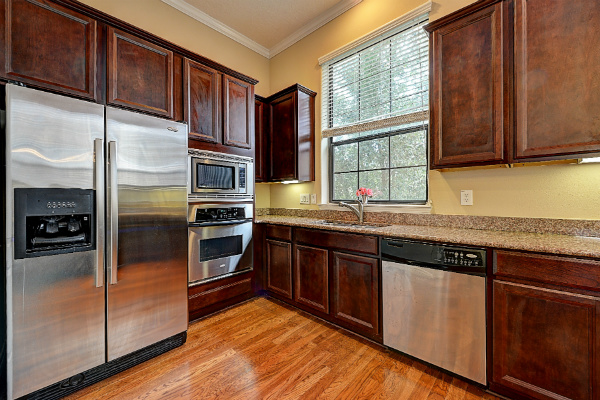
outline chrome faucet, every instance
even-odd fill
[[[350,204],[343,202],[338,202],[339,206],[341,206],[346,207],[350,209],[354,212],[358,219],[360,224],[364,223],[363,222],[364,216],[364,206],[363,202],[359,200],[357,200],[357,204],[358,208]]]
[[[352,205],[348,203],[342,202],[338,202],[339,206],[346,207],[353,211],[359,220],[359,224],[363,224],[364,218],[364,207],[368,202],[369,197],[373,197],[373,190],[362,187],[356,191],[357,201],[357,206]]]

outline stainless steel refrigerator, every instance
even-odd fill
[[[148,358],[154,344],[176,336],[185,338],[187,323],[187,125],[14,85],[6,85],[5,94],[5,281],[7,398],[16,398],[61,383],[51,396],[61,397],[60,386],[75,386],[98,380],[111,368],[119,371],[119,365],[134,365],[130,354]]]

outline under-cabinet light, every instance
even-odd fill
[[[588,163],[600,163],[600,157],[592,157],[588,158],[583,158],[579,160],[580,165],[581,164]]]
[[[299,181],[297,180],[289,180],[287,181],[282,181],[283,184],[288,184],[299,183]]]

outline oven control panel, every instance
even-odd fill
[[[195,215],[194,222],[224,221],[225,220],[239,220],[249,218],[246,215],[246,209],[243,207],[224,207],[222,208],[197,208]]]
[[[463,248],[444,248],[443,253],[443,264],[450,266],[480,266],[478,267],[485,266],[485,252],[480,250],[467,249]]]

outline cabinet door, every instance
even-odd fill
[[[515,146],[517,159],[600,151],[600,119],[597,114],[600,107],[600,75],[597,70],[600,63],[600,37],[596,28],[600,25],[600,3],[596,0],[515,0],[515,85],[516,121]]]
[[[341,325],[349,326],[353,330],[371,337],[379,335],[379,260],[372,258],[333,252],[333,285],[332,316],[336,318]]]
[[[252,138],[254,134],[254,113],[253,109],[254,105],[254,100],[253,85],[226,75],[223,76],[224,97],[223,102],[224,106],[223,117],[223,144],[238,147],[249,149],[252,147]]]
[[[0,74],[5,78],[24,82],[37,86],[51,89],[89,99],[97,99],[96,83],[97,29],[96,20],[48,1],[24,0],[1,0],[0,5],[0,25],[0,37],[2,49],[0,53]]]
[[[431,162],[432,168],[468,164],[502,162],[505,158],[505,140],[508,136],[508,104],[505,100],[507,95],[508,64],[503,56],[504,47],[507,41],[504,23],[507,19],[504,3],[497,3],[476,12],[433,31],[431,38],[431,60],[432,66],[431,87]]]
[[[269,180],[278,181],[297,178],[297,140],[296,136],[297,132],[297,120],[296,93],[290,93],[270,102],[269,150],[270,157],[269,162]]]
[[[598,399],[600,358],[597,353],[600,339],[598,333],[600,310],[600,300],[592,297],[510,283],[496,280],[493,284],[493,382],[531,397],[539,399]]]
[[[215,70],[188,59],[184,59],[184,117],[189,126],[189,134],[190,138],[209,142],[221,143],[221,107],[220,103],[221,81],[221,73]]]
[[[254,161],[255,169],[255,182],[263,182],[267,181],[266,160],[267,140],[266,136],[267,132],[265,130],[268,122],[266,118],[268,114],[268,105],[264,102],[256,98],[255,103],[255,163]]]
[[[173,52],[149,42],[113,28],[108,27],[108,66],[107,99],[108,103],[172,118],[173,114]]]
[[[321,312],[325,313],[329,313],[329,290],[328,267],[328,251],[324,249],[320,249],[306,246],[294,245],[294,253],[295,257],[294,270],[294,279],[295,285],[294,300],[299,303]]]
[[[277,241],[266,239],[267,275],[267,289],[288,299],[292,299],[292,264],[291,243]]]

